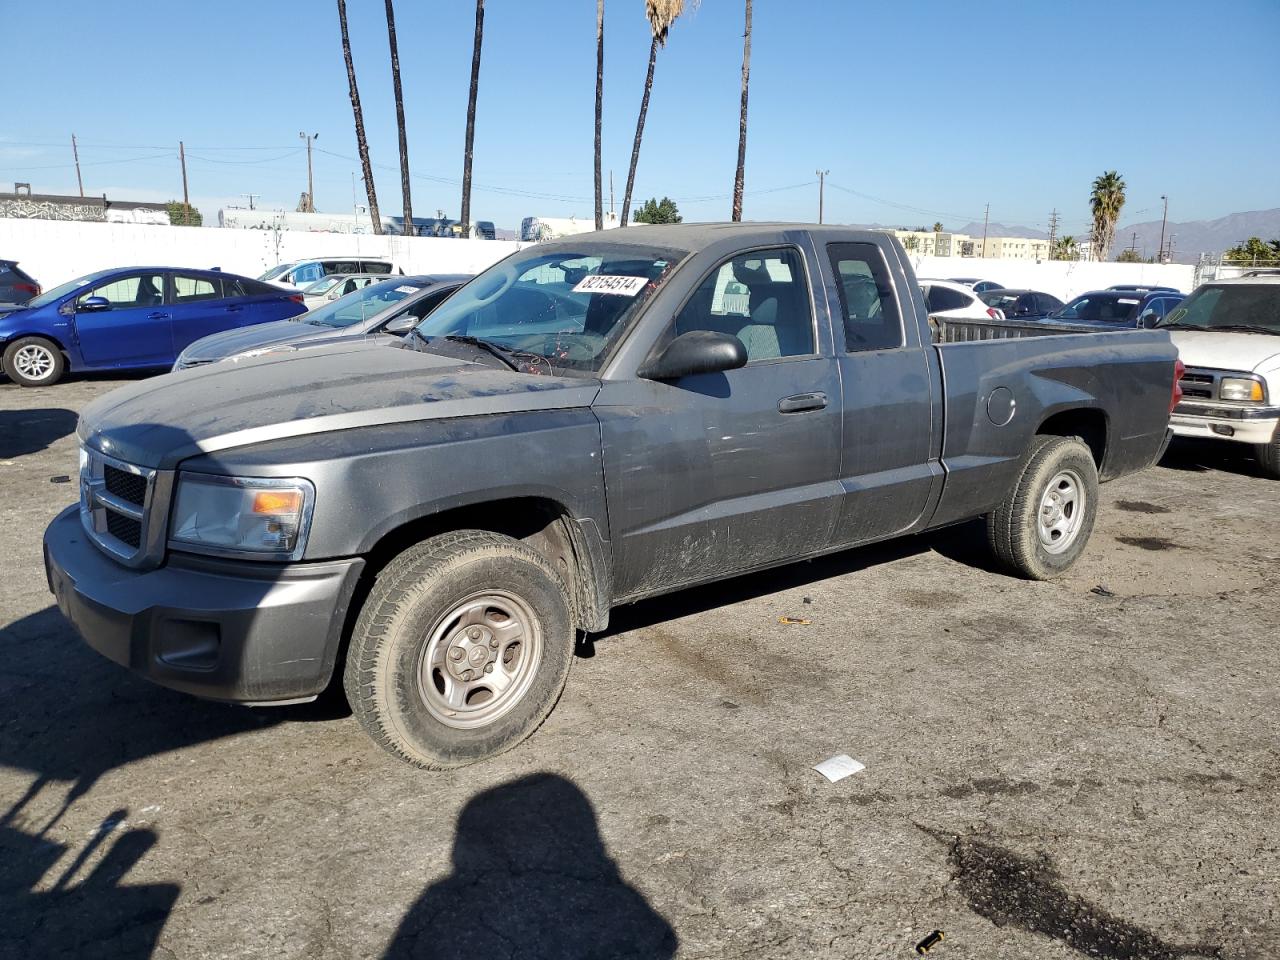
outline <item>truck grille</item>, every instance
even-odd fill
[[[1217,377],[1213,372],[1199,369],[1187,369],[1180,381],[1184,398],[1207,399],[1212,400],[1217,398]]]
[[[163,551],[163,519],[167,506],[167,492],[173,475],[132,465],[108,456],[90,447],[84,447],[82,455],[80,481],[80,513],[83,526],[95,544],[114,558],[129,566],[140,566],[159,561]],[[157,524],[150,523],[153,515],[162,518]],[[162,496],[157,496],[157,486],[162,487]],[[164,484],[156,484],[159,477]]]
[[[140,507],[144,505],[147,488],[147,480],[145,476],[123,470],[108,464],[103,467],[103,477],[106,491],[128,502]]]

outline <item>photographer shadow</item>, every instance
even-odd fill
[[[674,956],[678,942],[675,931],[622,876],[604,846],[591,803],[577,786],[561,776],[542,773],[497,786],[473,797],[459,814],[452,856],[454,872],[427,888],[404,918],[385,956],[389,960],[437,960],[517,955],[528,958],[641,957],[651,960]]]

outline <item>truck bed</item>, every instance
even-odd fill
[[[1084,333],[1096,335],[1112,331],[1100,331],[1097,327],[1040,321],[987,320],[943,318],[930,316],[929,323],[932,340],[935,345],[954,343],[1058,335],[1073,333]],[[1117,328],[1116,333],[1128,328]]]

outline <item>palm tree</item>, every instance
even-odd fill
[[[1051,259],[1063,261],[1068,260],[1075,260],[1078,256],[1078,248],[1076,240],[1073,236],[1068,235],[1058,238],[1055,242],[1050,254]]]
[[[745,7],[744,47],[741,86],[740,117],[740,133],[733,196],[732,219],[735,223],[741,221],[742,217],[747,131],[752,5],[752,0],[746,0]]]
[[[604,63],[604,34],[603,30],[604,0],[597,0],[597,70],[595,100],[594,165],[594,184],[595,228],[599,230],[603,229],[602,161],[601,152],[603,71]]]
[[[646,16],[650,25],[652,38],[645,84],[637,124],[629,170],[622,207],[620,224],[624,228],[627,224],[644,126],[653,80],[657,49],[665,44],[670,26],[683,12],[684,0],[646,0]]]
[[[470,234],[470,201],[475,117],[483,34],[484,0],[476,0],[476,17],[465,140],[464,164],[460,220],[463,236]]]
[[[409,165],[407,150],[407,142],[404,109],[394,17],[393,0],[385,0],[386,15],[390,52],[394,95],[398,132],[403,201],[403,232],[405,236],[413,235]]]
[[[1120,212],[1125,202],[1125,184],[1123,178],[1115,171],[1107,171],[1094,180],[1090,201],[1093,220],[1093,226],[1091,238],[1093,258],[1099,261],[1105,261],[1109,254]]]
[[[932,231],[936,234],[943,232],[944,230],[943,224],[940,222],[935,222],[932,227]]]
[[[381,235],[382,229],[363,118],[350,47],[345,0],[337,0],[337,5],[340,24],[342,48],[349,81],[349,93],[353,111],[358,149],[374,232]]]

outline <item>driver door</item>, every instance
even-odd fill
[[[82,357],[88,366],[165,366],[173,360],[172,317],[166,292],[167,282],[165,273],[149,271],[117,277],[81,294],[75,301],[75,327]],[[85,311],[82,304],[91,297],[100,297],[107,301],[107,309]]]

